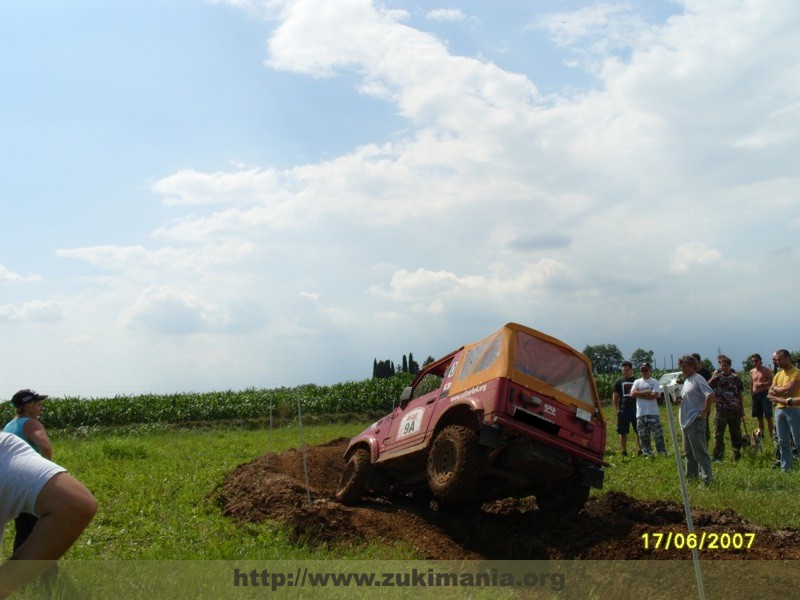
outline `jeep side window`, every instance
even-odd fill
[[[486,369],[492,366],[500,355],[502,337],[499,333],[494,336],[483,343],[470,349],[466,354],[463,366],[459,375],[459,380],[463,380],[468,376]]]
[[[434,391],[438,390],[441,385],[443,378],[443,376],[432,373],[427,373],[420,381],[418,385],[415,388],[412,395],[412,400]]]
[[[500,355],[502,336],[498,335],[494,337],[486,351],[482,356],[480,361],[473,371],[473,373],[477,373],[491,367],[496,362]]]
[[[415,387],[412,394],[412,400],[427,394],[438,390],[441,386],[442,382],[452,363],[452,360],[435,367],[425,374]]]

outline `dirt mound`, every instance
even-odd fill
[[[421,558],[445,560],[478,559],[509,560],[583,559],[606,560],[649,559],[690,559],[690,550],[662,549],[645,548],[643,534],[686,534],[685,516],[682,505],[667,501],[645,502],[611,491],[589,501],[579,516],[556,518],[540,513],[533,498],[500,500],[456,513],[435,510],[403,498],[366,500],[357,507],[345,507],[332,499],[344,465],[343,456],[348,440],[339,439],[324,445],[306,448],[306,461],[310,491],[310,505],[302,453],[299,449],[265,455],[238,467],[230,474],[217,492],[217,499],[224,515],[246,521],[276,520],[288,524],[298,540],[308,543],[333,542],[346,545],[380,538],[388,543],[403,541],[415,546]],[[692,513],[696,530],[716,535],[721,543],[723,534],[756,534],[750,549],[703,550],[703,559],[800,559],[800,532],[793,530],[772,531],[748,522],[730,510],[712,511],[697,510]]]

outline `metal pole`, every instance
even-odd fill
[[[676,383],[664,386],[666,399],[667,413],[673,445],[674,452],[680,484],[683,500],[688,533],[694,533],[693,524],[687,488],[683,470],[683,466],[680,455],[676,430],[672,408],[674,400],[674,392]],[[705,600],[704,586],[697,548],[691,549],[696,579],[700,600]]]
[[[307,464],[306,451],[304,440],[303,427],[302,423],[300,395],[298,391],[297,396],[298,421],[300,436],[301,448],[303,463],[308,504],[312,507],[312,501],[310,491],[310,484]]]

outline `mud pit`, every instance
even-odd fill
[[[386,543],[405,542],[416,548],[420,558],[442,560],[482,559],[507,560],[589,559],[596,560],[663,559],[691,559],[689,550],[645,550],[641,534],[659,532],[686,532],[683,505],[669,501],[643,502],[614,491],[590,498],[584,510],[576,517],[559,519],[542,515],[533,499],[497,501],[455,514],[433,510],[404,499],[369,499],[355,507],[344,507],[332,499],[344,464],[342,457],[348,440],[340,439],[324,445],[306,448],[312,503],[309,507],[301,452],[297,450],[265,455],[236,468],[217,491],[217,499],[225,515],[243,521],[275,520],[287,524],[297,539],[310,543],[360,544],[367,540],[381,540]],[[693,519],[696,530],[717,533],[756,533],[752,548],[744,550],[703,550],[703,559],[800,559],[800,530],[772,530],[747,522],[731,510],[715,511],[694,510]]]

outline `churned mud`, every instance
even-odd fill
[[[348,440],[340,439],[323,445],[306,448],[311,504],[306,486],[302,454],[299,449],[265,455],[234,469],[215,493],[224,515],[243,521],[275,520],[287,524],[297,539],[309,544],[328,543],[351,545],[375,539],[390,543],[402,541],[415,547],[421,558],[443,560],[481,559],[504,560],[529,560],[580,559],[603,560],[654,559],[691,559],[690,550],[645,549],[643,534],[662,533],[687,533],[683,505],[669,501],[644,502],[614,491],[590,499],[582,512],[572,517],[558,518],[540,513],[534,498],[496,501],[455,513],[436,510],[405,498],[383,499],[366,499],[356,507],[345,507],[333,499],[344,464],[343,456]],[[749,549],[703,549],[703,559],[800,559],[800,530],[770,530],[748,522],[731,510],[714,511],[694,510],[693,519],[696,530],[712,534],[751,533],[756,534]]]

